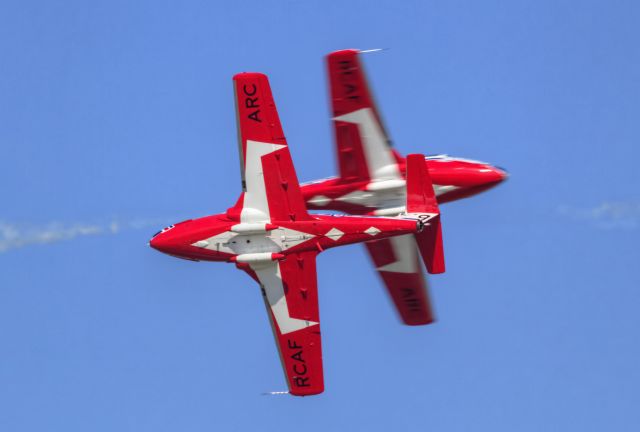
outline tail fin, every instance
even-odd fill
[[[419,214],[425,222],[424,230],[415,234],[416,241],[422,257],[429,273],[434,274],[445,272],[444,256],[440,218],[440,214],[432,183],[424,156],[419,154],[412,154],[407,156],[406,181],[407,196],[406,209],[407,213]]]

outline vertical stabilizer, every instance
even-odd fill
[[[424,155],[416,154],[407,155],[406,183],[407,195],[406,210],[408,214],[414,215],[424,221],[424,229],[415,235],[419,250],[429,273],[433,274],[444,273],[445,268],[441,226],[439,209]]]

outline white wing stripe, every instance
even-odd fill
[[[293,318],[290,316],[282,280],[279,263],[270,263],[267,265],[252,265],[251,267],[256,273],[265,291],[265,294],[281,333],[286,334],[319,324],[316,322]]]
[[[401,273],[418,273],[420,270],[418,266],[417,255],[417,246],[413,234],[408,234],[389,238],[392,244],[394,253],[397,259],[396,261],[377,268],[378,271],[383,271]]]
[[[392,155],[386,140],[385,134],[376,120],[372,110],[369,108],[363,108],[341,116],[335,117],[334,120],[357,124],[361,138],[364,152],[367,163],[370,176],[372,180],[386,180],[393,179],[402,180],[396,161]]]
[[[283,145],[247,140],[246,146],[245,165],[245,175],[246,189],[243,206],[240,218],[242,223],[267,222],[271,222],[264,178],[262,162],[261,157],[287,146]]]

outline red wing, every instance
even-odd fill
[[[236,102],[238,128],[242,155],[246,155],[246,140],[250,140],[283,145],[287,145],[286,141],[276,108],[267,76],[260,73],[240,73],[233,77]]]
[[[333,115],[337,117],[343,115],[365,108],[371,108],[382,128],[382,122],[376,108],[373,96],[368,86],[365,70],[359,59],[359,50],[348,49],[332,52],[327,57],[328,69],[330,81]]]
[[[259,281],[287,380],[290,393],[297,396],[304,396],[322,393],[324,389],[317,286],[317,279],[315,259],[318,252],[306,252],[290,255],[283,261],[252,265],[249,274]]]
[[[327,62],[334,122],[336,146],[340,177],[348,181],[362,181],[394,179],[402,179],[401,174],[397,167],[397,161],[391,149],[391,145],[367,82],[363,67],[359,59],[357,50],[342,50],[327,55]]]
[[[238,203],[241,222],[251,223],[310,219],[306,209],[295,170],[282,129],[267,77],[258,73],[242,73],[234,76],[240,154],[244,196]]]
[[[412,234],[364,243],[404,323],[408,325],[425,325],[435,321],[430,302],[426,282],[419,262],[416,245]]]

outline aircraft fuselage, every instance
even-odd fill
[[[404,212],[404,204],[406,197],[405,183],[406,173],[404,158],[398,158],[398,168],[404,179],[395,179],[372,181],[356,181],[335,177],[301,184],[302,193],[309,209],[338,211],[350,214],[392,216]],[[429,172],[434,184],[434,190],[439,203],[444,203],[475,195],[491,188],[505,180],[508,176],[504,170],[483,162],[444,156],[426,156]]]
[[[274,222],[267,224],[243,223],[230,217],[228,213],[224,213],[181,222],[166,228],[155,235],[150,241],[150,246],[169,255],[196,261],[216,261],[246,263],[284,259],[288,254],[315,250],[319,252],[323,250],[338,246],[394,236],[419,232],[422,228],[422,221],[408,215],[406,219],[393,218],[328,215],[314,215],[311,220]]]

